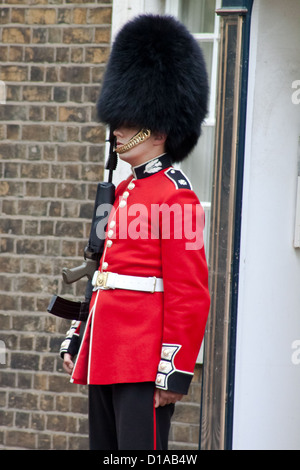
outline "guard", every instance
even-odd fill
[[[197,197],[184,173],[172,165],[185,159],[196,145],[207,110],[208,88],[207,75],[202,53],[195,39],[182,24],[170,16],[142,15],[127,23],[118,34],[113,46],[97,105],[99,119],[109,126],[115,141],[115,149],[121,159],[128,163],[130,176],[117,187],[114,206],[108,220],[104,251],[98,268],[93,277],[93,294],[90,305],[90,311],[83,337],[79,342],[81,322],[73,323],[61,350],[64,360],[64,368],[72,375],[71,382],[89,385],[90,449],[115,450],[167,450],[170,423],[175,403],[188,393],[198,353],[203,339],[210,303],[207,266],[203,243],[204,213]]]

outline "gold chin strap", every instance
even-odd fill
[[[151,135],[151,131],[148,129],[143,129],[135,135],[125,144],[116,150],[117,154],[122,154],[135,147],[141,143],[145,142]]]

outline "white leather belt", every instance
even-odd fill
[[[115,273],[95,271],[92,281],[92,285],[94,286],[94,289],[100,288],[101,289],[122,289],[140,291],[148,292],[152,293],[157,292],[164,292],[163,283],[163,279],[154,277],[143,277],[124,275],[120,275]]]

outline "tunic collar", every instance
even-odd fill
[[[142,164],[135,167],[132,167],[132,171],[134,176],[136,179],[140,179],[148,177],[160,171],[170,167],[173,164],[169,155],[165,153],[146,162]]]

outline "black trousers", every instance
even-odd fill
[[[154,408],[154,399],[155,385],[151,382],[142,383],[103,385],[89,385],[89,424],[90,446],[90,450],[167,450],[168,444],[168,438],[171,418],[174,411],[174,405],[172,404],[162,407]]]

